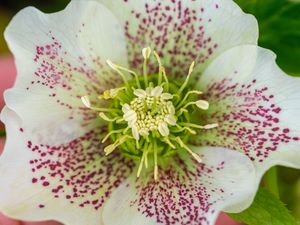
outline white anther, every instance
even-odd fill
[[[212,129],[218,127],[218,124],[214,123],[216,124],[208,124],[203,127],[205,129]]]
[[[115,144],[111,144],[107,146],[104,148],[104,151],[107,156],[108,155],[114,151],[117,146]]]
[[[149,47],[145,48],[143,48],[142,53],[143,57],[145,58],[143,59],[149,59],[149,58],[151,54],[151,48]]]
[[[106,63],[114,70],[117,70],[117,66],[113,63],[112,62],[112,61],[108,59],[107,61],[106,59]]]
[[[209,103],[207,101],[203,100],[199,100],[195,102],[196,106],[201,109],[206,110],[209,108]]]
[[[195,62],[193,61],[189,68],[189,75],[193,72],[194,68]]]
[[[88,96],[82,96],[81,99],[82,103],[88,108],[92,107],[91,106],[91,104]]]

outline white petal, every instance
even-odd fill
[[[197,101],[196,102],[196,106],[201,109],[206,110],[209,108],[209,103],[207,101],[203,100],[199,100]]]
[[[100,133],[99,129],[89,132],[83,136],[70,142],[57,146],[49,145],[39,142],[38,133],[28,133],[26,128],[20,132],[20,118],[12,111],[5,107],[1,117],[6,126],[7,134],[7,142],[3,153],[0,159],[0,211],[14,218],[33,221],[55,219],[67,225],[98,225],[102,223],[100,215],[102,211],[103,203],[107,201],[114,189],[118,187],[124,179],[127,179],[133,169],[134,163],[115,152],[106,157],[104,156],[103,147],[99,142]]]
[[[150,1],[132,0],[128,1],[120,0],[98,0],[109,7],[124,25],[128,46],[129,62],[132,67],[142,69],[143,56],[140,53],[141,49],[148,46],[157,51],[161,58],[163,66],[166,67],[167,74],[174,77],[186,77],[191,63],[196,60],[195,74],[201,72],[209,63],[213,59],[225,50],[243,44],[256,44],[258,37],[258,27],[256,19],[252,16],[246,14],[231,0],[188,1],[181,0],[171,1]],[[149,73],[157,73],[157,63],[153,57],[150,68],[154,68]]]
[[[169,129],[167,123],[163,122],[161,122],[158,126],[158,130],[162,136],[168,136],[170,132],[169,133]]]
[[[291,77],[284,73],[275,63],[275,55],[270,51],[254,46],[248,45],[234,48],[222,54],[207,68],[199,82],[199,87],[205,93],[204,98],[212,103],[209,111],[205,118],[201,117],[206,123],[219,123],[218,128],[211,129],[202,134],[198,141],[199,144],[225,146],[240,151],[249,157],[257,167],[257,183],[265,171],[274,165],[283,165],[298,168],[300,168],[300,119],[299,115],[300,95],[300,78]]]
[[[146,91],[142,89],[138,89],[134,90],[134,95],[138,97],[145,98],[147,95]]]
[[[158,86],[154,88],[151,90],[151,96],[161,96],[162,92],[163,92],[163,88],[160,86]]]
[[[111,198],[105,206],[103,213],[103,221],[105,225],[132,225],[141,224],[145,225],[164,224],[202,224],[213,225],[219,212],[224,209],[229,205],[234,205],[254,194],[256,190],[255,179],[255,171],[252,164],[246,157],[239,153],[225,149],[217,148],[203,148],[198,150],[194,149],[203,158],[203,163],[200,164],[190,159],[189,155],[173,158],[168,166],[161,167],[158,174],[159,178],[157,182],[154,181],[152,171],[147,173],[142,173],[138,181],[134,178],[130,179],[119,187],[113,194]]]
[[[5,32],[5,37],[11,50],[14,54],[17,68],[17,79],[14,87],[5,93],[6,104],[20,116],[24,125],[32,131],[38,130],[45,143],[63,143],[79,136],[98,125],[97,113],[91,111],[83,106],[80,97],[86,95],[91,97],[91,102],[99,102],[96,97],[102,89],[106,89],[119,84],[120,80],[105,63],[105,59],[109,58],[120,64],[125,65],[127,60],[125,41],[123,37],[122,28],[116,18],[100,2],[79,0],[70,3],[64,11],[52,14],[45,14],[31,7],[24,9],[15,16]],[[115,51],[110,50],[114,47]]]

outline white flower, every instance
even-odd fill
[[[33,8],[25,8],[13,19],[5,33],[6,40],[15,56],[18,73],[16,85],[5,93],[6,107],[1,114],[1,119],[5,123],[8,135],[5,150],[0,160],[0,211],[15,218],[30,220],[55,219],[70,225],[184,224],[213,224],[220,211],[237,212],[249,207],[261,177],[267,169],[276,164],[300,168],[299,128],[300,122],[297,109],[300,99],[300,80],[287,76],[276,66],[274,54],[267,50],[257,47],[258,29],[256,20],[252,16],[244,14],[231,0],[184,1],[180,0],[153,1],[149,0],[73,0],[62,13],[44,14]],[[105,142],[110,139],[112,143],[103,145],[99,137]],[[156,104],[159,98],[161,108]]]

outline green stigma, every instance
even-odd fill
[[[152,75],[147,74],[147,64],[151,54],[151,48],[143,48],[142,53],[144,58],[143,71],[143,75],[139,76],[133,71],[113,63],[109,59],[106,63],[124,79],[124,85],[118,88],[107,90],[102,93],[98,98],[111,102],[110,108],[98,108],[92,106],[87,95],[81,98],[85,106],[91,109],[99,112],[99,117],[108,122],[108,134],[103,138],[102,143],[109,140],[113,143],[108,145],[104,148],[105,155],[108,155],[118,148],[125,155],[133,159],[139,160],[139,167],[137,173],[137,177],[139,177],[143,168],[148,168],[149,158],[154,159],[152,160],[155,181],[158,179],[158,159],[168,157],[182,150],[187,151],[196,161],[201,162],[201,158],[188,147],[187,143],[191,135],[197,135],[197,129],[211,129],[217,127],[217,124],[212,124],[200,125],[191,121],[191,115],[195,110],[206,110],[210,107],[208,101],[198,99],[202,92],[198,90],[189,90],[188,84],[194,68],[195,63],[193,61],[190,67],[185,81],[181,84],[176,81],[170,82],[158,54],[154,51],[153,53],[159,65],[159,69],[158,74]],[[127,79],[126,72],[131,75],[132,79]]]

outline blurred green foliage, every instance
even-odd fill
[[[272,50],[278,55],[277,62],[283,70],[292,75],[296,75],[300,76],[300,68],[299,64],[300,60],[300,2],[284,0],[235,0],[241,7],[244,11],[252,14],[258,19],[260,31],[259,44],[261,46]]]
[[[8,12],[1,8],[0,9],[0,34],[1,32],[0,41],[0,54],[3,53],[7,52],[8,50],[7,46],[3,38],[3,33],[5,28],[9,21],[10,15]]]
[[[277,197],[267,190],[263,188],[260,188],[257,193],[254,201],[250,207],[241,213],[237,214],[229,214],[232,218],[243,223],[251,225],[296,225],[296,222],[284,205]]]
[[[58,11],[63,9],[67,4],[70,0],[21,0],[23,1],[17,0],[1,0],[0,5],[0,55],[2,54],[6,54],[9,52],[3,36],[3,31],[4,33],[5,28],[13,16],[20,10],[25,7],[29,6],[33,6],[40,9],[41,10],[48,13]]]

